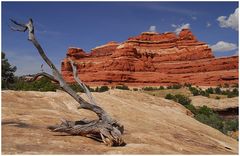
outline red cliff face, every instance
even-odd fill
[[[229,84],[238,83],[238,56],[222,58],[214,58],[213,53],[206,43],[198,41],[197,39],[189,29],[183,29],[178,36],[174,33],[169,32],[160,34],[153,32],[144,32],[138,36],[131,37],[126,41],[122,43],[110,42],[104,45],[92,49],[90,53],[85,53],[81,48],[68,48],[67,57],[69,57],[77,63],[79,75],[83,81],[90,85],[113,85],[124,84],[134,86],[171,85],[175,83],[189,83],[197,85],[205,85],[209,86],[227,83]],[[74,83],[71,67],[66,57],[62,62],[61,69],[63,75],[66,81],[70,83]]]

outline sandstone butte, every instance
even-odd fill
[[[131,86],[153,86],[162,85],[166,86],[178,83],[182,84],[186,83],[190,83],[194,85],[205,86],[215,86],[221,84],[231,84],[238,83],[238,56],[215,58],[211,49],[206,43],[198,41],[197,39],[189,29],[184,29],[177,35],[171,32],[164,33],[148,32],[142,32],[139,36],[131,37],[127,40],[121,43],[111,42],[93,49],[88,53],[80,48],[69,48],[66,56],[61,63],[61,71],[65,80],[69,83],[74,83],[71,66],[67,58],[70,58],[75,61],[78,67],[78,73],[82,80],[89,85],[95,86],[100,85],[119,85],[123,84]]]

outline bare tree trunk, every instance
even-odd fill
[[[31,41],[38,51],[40,55],[43,59],[49,66],[52,70],[53,76],[49,74],[45,73],[39,73],[55,81],[59,82],[61,88],[76,100],[80,104],[79,108],[86,109],[92,111],[96,113],[99,119],[90,121],[90,120],[71,121],[63,120],[60,125],[52,126],[47,127],[54,132],[62,132],[67,133],[73,135],[78,135],[90,137],[94,138],[98,140],[102,140],[107,146],[120,146],[125,145],[122,135],[124,130],[123,125],[119,124],[116,120],[112,119],[101,107],[97,106],[91,94],[86,87],[77,76],[76,69],[72,60],[71,61],[72,68],[73,70],[73,74],[75,79],[84,90],[90,100],[91,104],[82,98],[75,92],[74,92],[64,80],[62,76],[53,63],[49,59],[45,54],[41,46],[36,39],[34,33],[34,28],[32,19],[31,18],[27,24],[22,24],[15,21],[11,19],[12,23],[16,26],[10,28],[15,31],[25,32],[27,30],[29,31],[28,40]]]

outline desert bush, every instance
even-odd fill
[[[160,86],[159,89],[160,90],[164,90],[165,89],[164,86]]]
[[[212,114],[213,114],[212,108],[211,110],[209,107],[208,107],[204,105],[205,106],[200,107],[198,110],[198,114],[205,114],[203,115],[210,116]]]
[[[205,91],[201,90],[200,93],[200,95],[207,97],[209,97],[209,93],[208,93]]]
[[[70,85],[68,86],[76,92],[84,92],[84,91],[79,84],[75,83],[71,84],[68,84]],[[90,92],[94,92],[95,90],[87,85],[86,86],[89,90]]]
[[[162,86],[158,87],[160,88],[154,87],[143,87],[142,90],[147,91],[159,90],[163,90],[166,89]]]
[[[191,100],[187,97],[179,94],[177,95],[168,94],[164,97],[167,99],[169,99],[177,102],[181,104],[186,108],[191,111],[194,115],[194,118],[200,122],[217,129],[225,134],[226,134],[230,131],[234,131],[238,130],[238,119],[232,120],[224,120],[220,118],[218,114],[216,114],[213,110],[206,106],[205,105],[197,109],[191,104]]]
[[[239,96],[239,92],[237,88],[235,88],[231,91],[227,90],[225,96],[226,94],[228,98],[236,97]]]
[[[195,108],[196,107],[191,104],[187,104],[189,105],[185,105],[185,109],[186,108],[189,110],[195,115],[197,114],[197,109]]]
[[[99,92],[99,88],[98,85],[95,89],[95,92]]]
[[[138,91],[138,88],[133,88],[133,91]]]
[[[180,84],[174,84],[173,86],[172,84],[172,89],[178,89],[182,88],[182,85]]]
[[[214,93],[217,94],[222,94],[221,88],[219,87],[217,87],[214,89]]]
[[[191,99],[190,99],[187,97],[183,95],[179,94],[176,95],[168,94],[165,96],[165,99],[169,99],[179,103],[183,105],[187,105],[191,103]]]
[[[211,87],[209,88],[208,88],[204,91],[207,92],[209,94],[213,94],[214,92],[213,88]]]
[[[84,90],[78,85],[80,84],[75,83],[71,84],[68,86],[76,92],[84,92]]]
[[[197,112],[199,113],[195,115],[195,119],[214,128],[219,130],[222,131],[223,126],[223,122],[221,118],[215,113],[212,112],[212,113],[206,115],[205,113],[201,113]]]
[[[60,88],[58,84],[52,83],[48,78],[44,77],[36,81],[32,82],[26,82],[20,79],[17,79],[15,83],[14,84],[11,89],[15,90],[32,91],[55,91]]]
[[[142,90],[147,91],[157,90],[157,88],[153,87],[143,87]]]
[[[127,90],[129,90],[128,86],[123,85],[121,86],[116,86],[116,89]]]
[[[192,96],[196,96],[201,94],[200,93],[198,89],[194,87],[189,87],[190,92],[194,95]]]
[[[109,87],[107,86],[101,86],[98,90],[97,92],[104,92],[109,90]],[[97,88],[98,88],[98,87],[97,86]],[[95,89],[95,91],[96,91],[96,90]]]
[[[167,89],[179,89],[183,86],[180,84],[174,84],[170,86],[167,86]]]
[[[168,93],[165,97],[165,99],[171,99],[169,100],[174,99],[174,95],[173,95],[169,93],[169,95]]]
[[[195,119],[196,119],[201,122],[210,126],[221,131],[222,131],[223,125],[223,121],[219,116],[219,115],[213,112],[212,109],[211,109],[206,106],[202,106],[204,107],[200,107],[200,109],[198,109],[196,116],[195,114]]]
[[[237,131],[239,128],[239,123],[238,119],[230,119],[232,120],[227,120],[223,122],[223,127],[222,132],[226,134],[230,131]]]
[[[90,92],[94,92],[95,90],[89,86],[87,84],[86,86],[89,90]]]
[[[234,88],[232,92],[235,96],[238,96],[239,94],[239,90],[236,88]]]
[[[1,80],[1,85],[2,89],[11,89],[12,86],[15,82],[15,77],[14,73],[16,72],[17,68],[18,67],[14,66],[11,65],[6,57],[6,54],[3,52],[1,52],[1,70],[2,68],[1,77],[2,75]]]
[[[183,105],[189,105],[191,103],[191,99],[183,95],[179,94],[178,94],[174,96],[174,101],[175,101]]]

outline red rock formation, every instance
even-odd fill
[[[155,32],[144,32],[138,36],[131,37],[126,41],[122,43],[110,42],[104,45],[92,49],[90,53],[85,53],[81,48],[68,48],[67,57],[71,57],[78,65],[78,69],[79,75],[83,81],[90,85],[112,85],[123,84],[137,86],[170,85],[176,83],[191,83],[197,85],[208,85],[206,86],[217,85],[227,83],[229,84],[238,83],[238,56],[222,58],[214,58],[213,53],[206,43],[198,41],[189,29],[183,29],[178,36],[174,33],[169,32],[160,34]],[[63,75],[67,82],[72,83],[74,82],[72,75],[71,67],[66,57],[62,62],[61,70]]]

